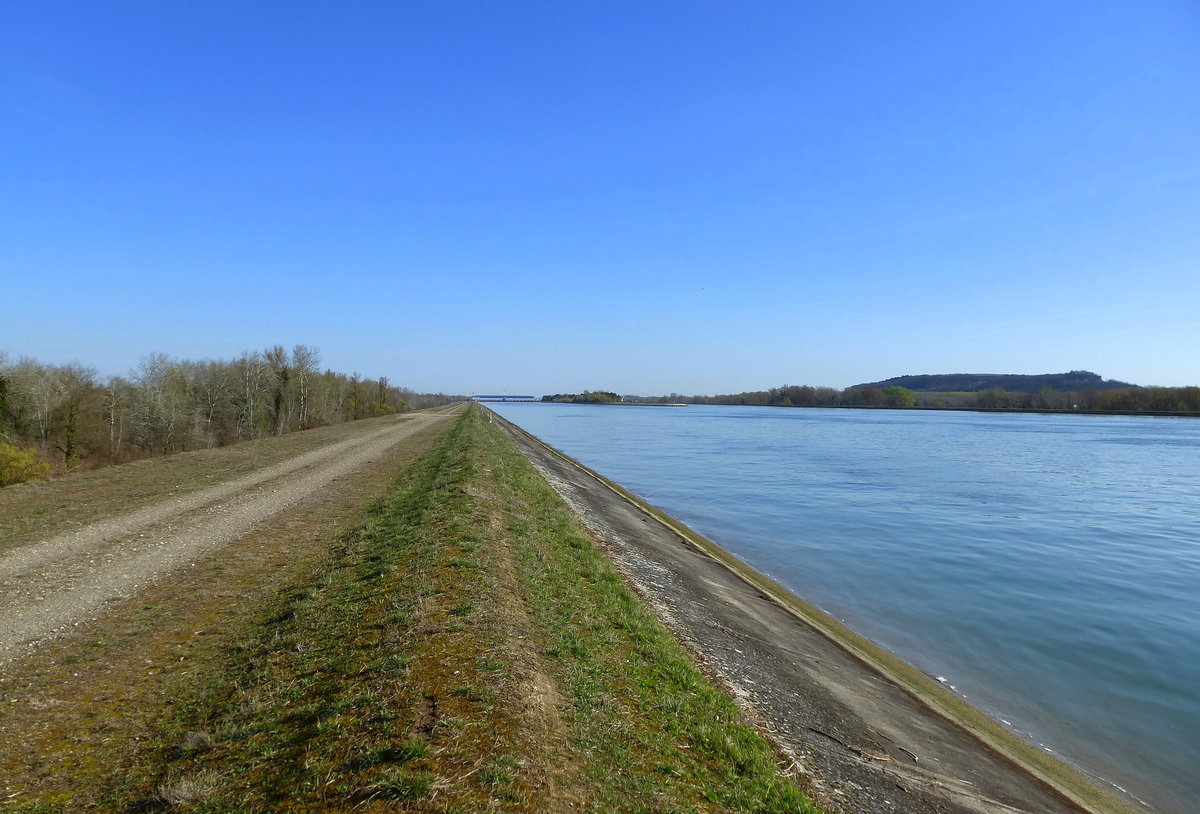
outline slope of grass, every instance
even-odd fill
[[[562,685],[576,742],[584,757],[584,770],[602,810],[814,811],[792,783],[780,776],[767,743],[741,721],[734,703],[701,674],[674,638],[629,589],[561,501],[498,431],[489,427],[488,449],[502,487],[508,528],[515,541],[521,578],[528,591],[528,607],[544,636],[544,651]]]

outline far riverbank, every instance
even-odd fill
[[[990,413],[1003,414],[1125,416],[1200,418],[1200,413],[1193,412],[1065,409],[1057,408],[976,407],[958,406],[953,407],[868,405],[847,405],[833,404],[829,405],[733,404],[710,405],[713,406],[744,406],[786,409],[823,409],[877,411]],[[689,402],[675,402],[671,403],[626,401],[616,402],[529,402],[541,404],[576,404],[582,406],[608,406],[675,407],[698,406]]]

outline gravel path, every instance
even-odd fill
[[[415,413],[383,429],[307,453],[285,462],[181,498],[167,500],[126,515],[108,518],[74,531],[16,549],[0,557],[0,665],[24,654],[41,642],[101,614],[109,599],[130,597],[141,587],[162,578],[243,535],[331,483],[386,453],[390,448],[434,422],[448,421],[455,412]]]

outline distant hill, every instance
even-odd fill
[[[859,388],[873,387],[882,389],[893,386],[904,387],[915,392],[979,392],[995,388],[1011,392],[1032,393],[1045,386],[1059,392],[1069,392],[1087,390],[1110,390],[1137,387],[1129,383],[1104,379],[1097,374],[1088,371],[1076,370],[1064,373],[1032,375],[1012,374],[932,374],[899,376],[882,381],[854,385]]]

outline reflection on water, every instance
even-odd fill
[[[943,677],[968,699],[1033,739],[1170,811],[1185,814],[1200,797],[1200,546],[1200,421],[1186,419],[690,406],[680,409],[503,403],[496,411],[668,511],[808,599],[931,674]]]

